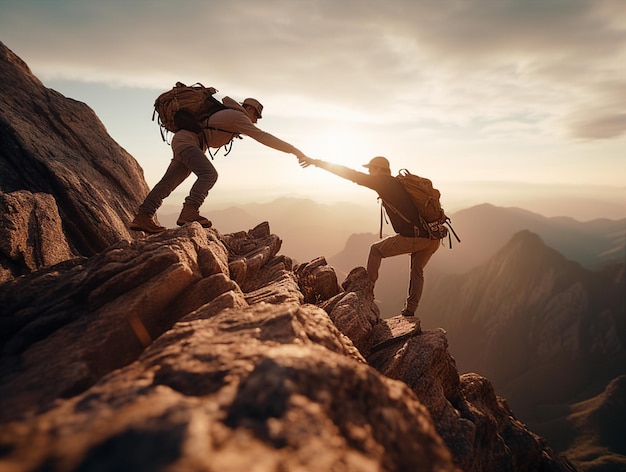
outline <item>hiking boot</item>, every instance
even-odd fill
[[[414,317],[414,313],[411,312],[406,309],[405,309],[401,312],[401,316],[406,317]]]
[[[140,210],[139,211],[130,225],[131,230],[139,231],[143,231],[151,234],[155,234],[160,233],[166,230],[166,228],[154,222],[154,215],[149,214],[146,210]]]
[[[195,206],[185,203],[176,223],[178,226],[182,226],[188,223],[196,222],[200,223],[202,227],[206,228],[210,228],[212,226],[212,222],[199,214],[199,208]]]

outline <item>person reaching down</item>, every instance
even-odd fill
[[[211,227],[212,223],[199,213],[199,209],[218,179],[218,172],[204,153],[210,148],[220,148],[240,135],[249,136],[264,145],[283,152],[294,154],[300,161],[307,156],[294,146],[254,126],[262,117],[263,105],[255,98],[247,98],[240,104],[228,96],[222,102],[228,108],[213,113],[205,122],[201,123],[197,133],[189,130],[180,130],[174,134],[171,144],[173,156],[169,166],[161,179],[147,195],[130,225],[130,229],[150,233],[159,233],[167,229],[155,221],[155,214],[165,198],[171,194],[192,172],[197,178],[184,202],[182,210],[176,222],[179,226],[196,221],[206,228]]]

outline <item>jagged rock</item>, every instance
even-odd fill
[[[16,274],[33,271],[43,267],[47,267],[74,257],[63,232],[62,224],[54,198],[48,194],[41,193],[33,194],[28,191],[21,190],[7,194],[0,191],[0,283],[10,280]]]
[[[256,282],[255,276],[262,266],[271,258],[277,254],[280,249],[282,242],[279,237],[270,233],[268,223],[264,222],[259,225],[248,232],[241,232],[229,234],[224,236],[224,243],[229,251],[229,268],[232,279],[242,286],[245,286],[246,282],[252,283]]]
[[[92,256],[121,239],[133,239],[127,226],[148,190],[141,168],[135,160],[109,136],[101,121],[87,105],[67,98],[55,91],[47,88],[33,75],[26,64],[0,42],[0,193],[9,194],[20,191],[26,191],[36,195],[39,203],[43,202],[42,194],[50,195],[56,205],[49,202],[37,206],[37,219],[30,218],[31,227],[19,225],[13,231],[16,239],[27,240],[35,234],[46,234],[49,240],[66,241],[71,255]],[[12,277],[33,271],[32,262],[39,268],[47,266],[46,260],[23,261],[18,257],[13,257],[4,248],[0,253],[0,267],[4,267],[3,281],[7,279],[7,268]],[[13,218],[14,222],[28,221],[33,212],[27,203]],[[61,225],[54,224],[60,217]],[[37,225],[48,226],[41,229]]]
[[[246,293],[246,300],[251,304],[262,302],[273,303],[280,303],[293,302],[302,303],[303,296],[298,287],[296,278],[292,271],[293,261],[289,258],[284,256],[276,257],[280,249],[282,242],[278,236],[270,233],[268,222],[264,222],[247,232],[230,233],[221,237],[229,251],[229,269],[232,280],[237,282]]]
[[[255,232],[223,236],[213,230],[203,231],[197,223],[134,242],[122,241],[89,260],[79,259],[19,278],[3,285],[0,294],[0,346],[5,356],[0,363],[1,373],[12,381],[0,384],[0,393],[6,405],[28,402],[42,407],[59,396],[71,394],[89,386],[105,373],[133,360],[145,346],[184,316],[198,317],[200,309],[213,302],[235,307],[247,306],[248,302],[301,303],[302,295],[298,290],[297,283],[283,257],[266,256],[255,265],[256,285],[249,280],[250,293],[244,294],[230,275],[228,261],[243,259],[252,260],[256,254],[271,254],[276,252],[278,237],[268,234],[254,239]],[[246,240],[250,252],[229,253],[220,237],[232,245],[234,240]],[[3,409],[3,414],[11,415],[24,408],[18,407],[13,409]],[[226,293],[232,293],[232,302],[217,298]],[[20,369],[13,368],[16,359],[20,360]],[[48,383],[48,388],[37,387]],[[77,368],[65,369],[69,365]]]
[[[282,470],[300,467],[305,470],[331,470],[342,464],[343,470],[433,470],[500,471],[528,465],[528,470],[566,470],[542,442],[514,419],[485,378],[459,378],[443,330],[421,332],[418,322],[404,319],[384,321],[377,317],[372,287],[363,268],[355,269],[342,286],[345,291],[323,303],[334,316],[303,301],[290,259],[274,253],[280,238],[257,229],[228,235],[193,224],[133,242],[122,241],[90,259],[77,258],[0,285],[3,355],[0,364],[0,397],[3,407],[0,417],[0,466],[11,463],[21,470],[36,470],[54,461],[55,470],[83,470],[97,462],[113,469],[147,463],[147,468],[201,468],[233,466],[230,470]],[[237,260],[256,261],[247,268],[242,287],[232,278],[231,269]],[[327,270],[308,272],[326,279]],[[351,336],[365,347],[361,352]],[[347,319],[351,307],[356,320]]]
[[[373,284],[368,278],[365,268],[359,267],[352,270],[342,284],[344,291],[320,305],[329,315],[338,328],[351,339],[362,354],[366,357],[373,343],[372,331],[380,318],[380,313],[374,301]]]
[[[531,432],[515,418],[504,400],[496,395],[491,384],[487,379],[476,374],[465,374],[459,377],[454,361],[449,355],[444,330],[427,330],[400,343],[395,352],[378,352],[367,359],[369,363],[387,376],[401,380],[409,385],[432,415],[439,433],[451,451],[457,465],[466,472],[537,470],[568,471],[574,470],[571,464],[558,456],[546,445],[544,440]]]
[[[337,276],[333,268],[328,265],[324,257],[319,257],[309,262],[299,265],[294,271],[298,279],[300,289],[304,296],[304,303],[318,304],[331,298],[341,292],[337,279]]]
[[[2,286],[0,317],[2,337],[2,349],[6,356],[0,364],[0,370],[5,381],[0,386],[0,395],[5,406],[14,408],[3,408],[2,415],[13,415],[28,406],[43,407],[58,397],[71,395],[90,386],[103,375],[136,359],[142,350],[176,321],[179,315],[176,309],[177,299],[198,281],[218,273],[227,274],[227,254],[223,245],[197,224],[135,242],[122,241],[90,260],[67,271],[51,270],[41,275],[24,276]]]
[[[445,331],[441,329],[422,331],[418,318],[409,319],[399,316],[383,320],[378,317],[373,324],[362,317],[345,324],[345,334],[350,337],[366,358],[368,363],[387,377],[401,380],[413,390],[432,415],[438,432],[451,451],[456,465],[466,472],[537,470],[568,471],[575,470],[570,463],[554,454],[547,446],[544,440],[531,432],[515,418],[503,399],[497,397],[490,382],[486,379],[475,374],[459,376],[454,359],[450,355]],[[374,301],[372,284],[368,282],[365,268],[356,268],[343,283],[346,293],[340,294],[322,305],[336,324],[338,320],[332,316],[339,302],[349,301],[346,305],[359,307],[362,313],[377,313]]]
[[[407,385],[387,378],[373,370],[348,338],[341,333],[323,310],[300,300],[270,304],[262,300],[249,306],[244,292],[224,272],[227,261],[243,255],[226,254],[218,232],[193,224],[139,241],[120,243],[88,261],[81,260],[69,269],[30,274],[11,283],[22,288],[47,285],[46,299],[61,299],[66,313],[75,299],[88,306],[36,343],[10,359],[19,368],[3,373],[0,394],[3,406],[0,451],[0,465],[12,463],[22,470],[35,470],[53,462],[56,470],[85,470],[97,466],[117,470],[133,466],[150,471],[164,467],[216,470],[433,470],[455,470],[449,453],[437,433],[428,412]],[[280,271],[264,271],[282,257],[274,256],[256,268],[257,280],[267,282],[266,291],[285,291]],[[128,326],[127,314],[134,312],[150,337],[146,349]],[[151,311],[137,312],[138,300],[148,303],[159,290],[167,292]],[[254,238],[251,232],[235,238],[258,243],[248,246],[254,253],[268,237]],[[9,345],[28,328],[27,324],[13,333]],[[192,310],[178,322],[164,318]],[[15,309],[20,299],[2,293]],[[164,326],[174,323],[158,337],[154,326]],[[54,276],[60,291],[52,291],[49,278]],[[37,299],[25,303],[34,309]],[[202,299],[203,288],[212,294]]]
[[[394,342],[367,355],[368,363],[389,377],[402,380],[414,390],[435,418],[442,417],[445,409],[458,403],[461,396],[459,392],[459,378],[454,360],[449,354],[447,341],[444,330],[430,330],[423,333],[417,333],[409,337],[397,336],[390,339]],[[423,372],[433,372],[437,375],[425,376]]]

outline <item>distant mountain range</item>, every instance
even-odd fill
[[[483,262],[497,251],[518,231],[529,230],[539,235],[547,245],[556,249],[569,259],[576,261],[589,268],[597,268],[607,263],[626,259],[626,218],[619,220],[598,219],[587,222],[581,222],[569,217],[547,217],[519,208],[504,208],[485,203],[450,214],[452,224],[462,240],[461,245],[454,242],[452,251],[442,248],[431,261],[431,268],[448,273],[463,273]],[[334,261],[340,271],[347,272],[356,265],[365,265],[369,245],[378,239],[379,215],[376,207],[348,203],[320,204],[308,199],[290,198],[281,198],[268,203],[255,203],[235,206],[204,212],[222,232],[238,231],[242,228],[251,228],[263,221],[271,221],[272,227],[283,238],[283,252],[303,263],[321,255]],[[160,222],[170,227],[174,226],[180,207],[169,204],[163,206],[159,213]],[[388,225],[384,225],[384,232],[389,234],[393,229]]]
[[[598,219],[587,222],[580,222],[568,217],[546,217],[518,208],[503,208],[487,204],[483,204],[457,212],[452,215],[453,226],[462,239],[462,244],[455,245],[453,251],[440,251],[432,262],[438,270],[450,273],[462,273],[476,266],[495,253],[516,233],[523,230],[528,230],[540,236],[546,245],[557,250],[568,259],[576,261],[589,268],[597,268],[612,262],[626,260],[626,218],[619,220]]]
[[[264,221],[271,222],[272,230],[281,236],[283,242],[282,253],[294,258],[299,262],[308,262],[319,256],[329,256],[340,251],[351,234],[355,232],[378,231],[377,210],[350,203],[322,204],[309,199],[291,198],[281,198],[268,203],[256,203],[226,207],[216,210],[201,209],[219,230],[226,233],[239,231],[243,228],[252,228]],[[158,214],[161,224],[173,228],[181,207],[168,204],[162,207]]]
[[[454,227],[463,242],[458,243],[452,238],[453,248],[449,249],[447,239],[426,268],[425,294],[429,291],[432,279],[431,275],[436,273],[463,274],[488,260],[519,231],[528,230],[540,236],[545,244],[561,253],[565,258],[579,263],[589,269],[597,269],[609,264],[626,262],[626,218],[619,220],[599,219],[583,223],[568,217],[547,217],[519,208],[505,208],[487,204],[482,204],[450,214]],[[322,204],[306,199],[283,198],[268,203],[248,204],[206,212],[221,231],[226,232],[250,228],[263,221],[272,221],[272,227],[283,240],[282,252],[302,263],[323,255],[337,272],[341,281],[353,267],[365,266],[370,245],[378,240],[379,216],[377,209],[349,203]],[[400,312],[405,298],[408,282],[408,257],[384,259],[376,292],[377,300],[383,316],[394,316]],[[159,214],[162,224],[173,227],[180,208],[166,205]],[[385,224],[384,231],[388,234],[392,227]]]

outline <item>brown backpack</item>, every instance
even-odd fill
[[[438,190],[434,188],[431,180],[412,174],[406,169],[401,169],[397,177],[409,194],[418,210],[421,218],[427,223],[441,223],[445,222],[447,218],[441,206],[440,201],[441,194]]]
[[[442,239],[448,236],[450,247],[452,247],[451,240],[448,227],[459,243],[460,241],[441,205],[440,200],[441,195],[439,191],[433,187],[431,180],[412,174],[406,169],[401,169],[396,177],[410,196],[418,211],[419,222],[426,230],[430,239]],[[414,225],[418,222],[413,221],[388,203],[386,204],[395,212],[406,221]],[[381,237],[382,235],[382,219],[381,221]]]
[[[189,87],[178,81],[173,88],[161,94],[155,101],[152,121],[158,114],[158,123],[160,127],[162,139],[166,141],[167,132],[175,133],[183,129],[199,133],[202,129],[199,123],[218,111],[226,109],[226,106],[213,96],[218,91],[213,87],[204,87],[200,82]]]

